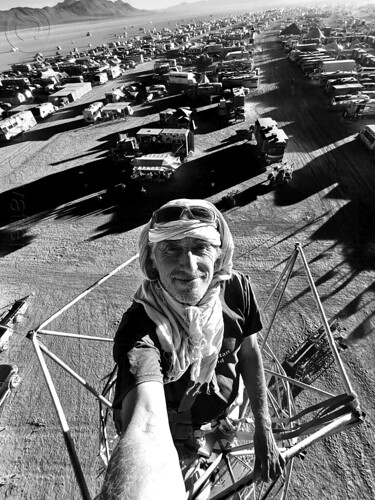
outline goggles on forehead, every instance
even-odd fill
[[[198,206],[166,206],[168,207],[163,207],[155,211],[152,216],[152,222],[154,223],[161,224],[175,221],[183,219],[185,217],[190,220],[198,220],[202,222],[212,223],[216,223],[217,219],[217,215],[212,209],[208,207]]]

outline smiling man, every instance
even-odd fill
[[[209,201],[181,199],[169,202],[156,211],[143,229],[139,240],[140,266],[145,279],[135,294],[133,303],[124,316],[115,338],[114,357],[119,369],[114,404],[120,439],[111,457],[100,498],[104,499],[181,500],[187,498],[182,473],[187,477],[194,458],[206,456],[207,450],[201,428],[205,424],[224,418],[237,402],[243,379],[254,417],[255,476],[265,481],[276,478],[282,471],[284,464],[273,437],[267,404],[266,389],[262,362],[256,336],[262,327],[259,313],[249,277],[232,269],[233,241],[228,225],[220,212]],[[207,490],[201,497],[208,498]]]

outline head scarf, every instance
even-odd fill
[[[223,339],[224,327],[221,300],[220,302],[221,283],[231,277],[233,251],[234,247],[231,233],[225,220],[219,210],[211,203],[205,200],[178,199],[169,202],[161,207],[174,206],[200,206],[209,208],[215,212],[217,219],[216,224],[192,220],[181,220],[168,223],[153,225],[152,219],[143,227],[139,240],[139,257],[141,270],[145,279],[135,294],[135,300],[143,305],[147,314],[156,323],[156,332],[162,348],[170,357],[170,366],[164,377],[164,383],[177,381],[189,367],[192,381],[199,386],[212,381]],[[198,238],[220,247],[221,251],[215,263],[213,278],[205,295],[197,305],[193,306],[179,303],[163,288],[153,267],[150,255],[150,244],[173,239],[182,239],[187,237]]]
[[[200,206],[209,208],[215,212],[217,217],[217,230],[219,233],[221,241],[221,254],[216,264],[213,279],[214,282],[222,281],[230,278],[232,269],[232,262],[234,247],[232,236],[228,226],[220,211],[210,202],[206,200],[186,199],[179,199],[168,202],[160,208],[172,206]],[[151,281],[157,279],[150,257],[150,242],[149,235],[152,224],[152,219],[142,228],[138,244],[139,246],[139,259],[141,271],[145,279]],[[196,237],[212,243],[208,239],[208,235],[207,224],[205,232],[205,224],[198,221],[186,221],[180,220],[180,229],[185,222],[193,222],[203,228],[202,232],[206,235],[196,233],[194,234],[186,232],[183,237]],[[178,239],[174,235],[168,239]]]

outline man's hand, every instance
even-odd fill
[[[266,425],[261,427],[263,428],[256,427],[254,434],[254,448],[255,454],[254,479],[256,482],[261,481],[267,482],[270,480],[276,480],[283,472],[286,463],[279,451],[276,443],[274,439],[271,427]]]

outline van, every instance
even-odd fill
[[[371,151],[375,150],[375,125],[366,125],[358,134],[355,138],[363,144],[364,144],[367,149]]]

